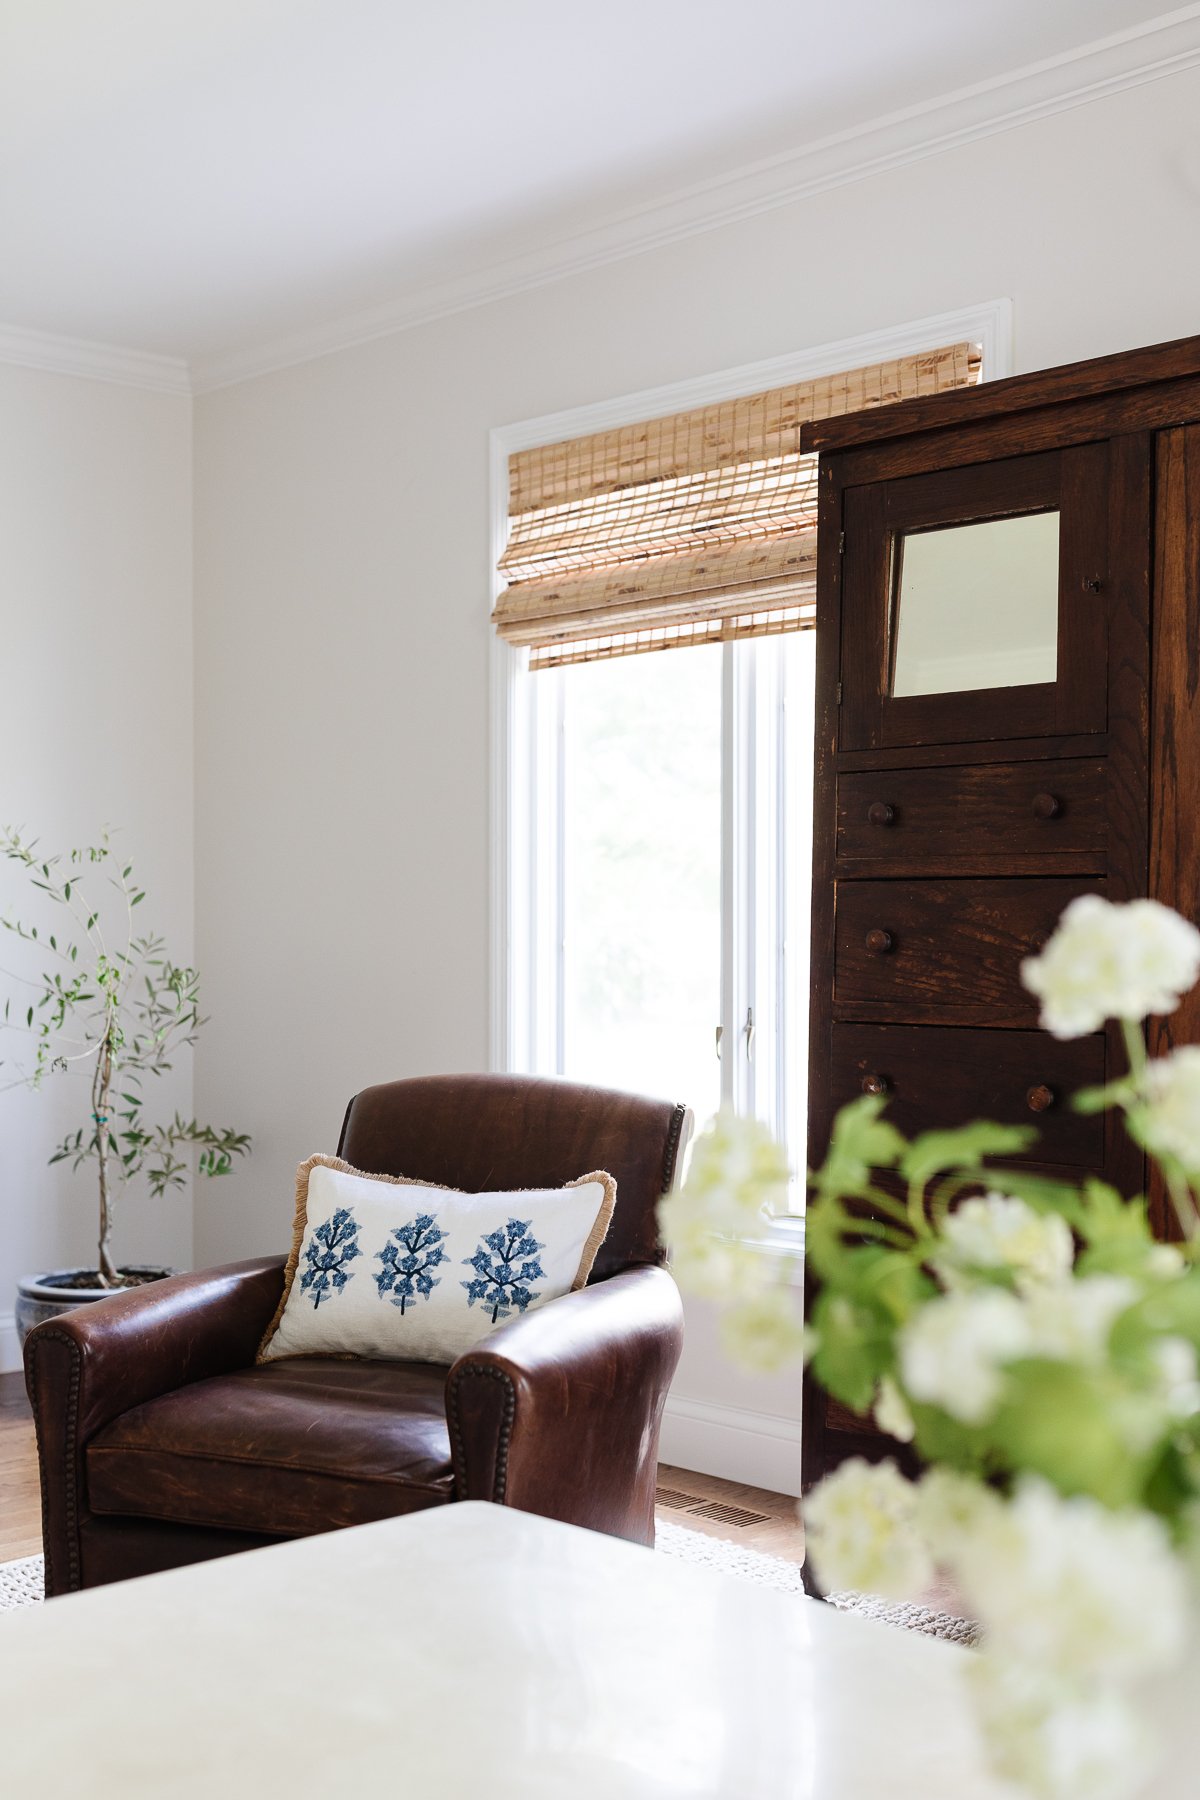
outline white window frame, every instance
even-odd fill
[[[526,1072],[559,1059],[553,1037],[561,1023],[550,1014],[534,975],[538,921],[562,921],[562,870],[539,867],[535,822],[542,807],[561,811],[561,684],[551,672],[529,673],[527,652],[508,645],[491,631],[490,932],[489,1066],[497,1072]],[[982,345],[984,380],[1012,373],[1012,302],[999,299],[702,377],[499,427],[490,432],[490,554],[487,591],[493,606],[503,585],[497,566],[508,539],[508,458],[516,452],[862,366],[968,341]],[[725,781],[753,781],[753,773],[742,769],[737,721],[741,709],[753,704],[747,660],[725,655],[724,755]],[[723,845],[723,908],[770,904],[736,873],[747,866],[740,845]],[[744,1021],[754,970],[726,969],[721,1011],[734,1047],[741,1052],[740,1030],[730,1031],[730,1021]],[[741,1055],[724,1059],[735,1102],[745,1107],[754,1078]],[[753,802],[760,822],[771,815],[760,793],[743,791],[735,808],[724,795],[724,817],[748,818]],[[777,821],[784,801],[782,772],[774,770],[767,782]],[[561,958],[561,929],[553,936]]]

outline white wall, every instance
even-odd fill
[[[115,826],[147,889],[143,924],[161,931],[179,960],[193,956],[193,736],[191,574],[191,403],[189,398],[0,365],[0,823],[23,827],[50,850],[93,841],[104,824]],[[41,1093],[0,1092],[0,1368],[18,1366],[10,1321],[16,1276],[70,1263],[94,1262],[97,1212],[94,1172],[45,1162],[59,1135],[87,1120],[87,1082],[56,1076]],[[116,1247],[119,1258],[191,1264],[191,1198],[182,1197],[159,1206],[133,1201],[118,1221]],[[191,1108],[192,1070],[185,1056],[161,1093],[167,1107]],[[0,912],[26,907],[28,896],[15,868],[0,864]],[[6,1064],[24,1045],[10,1032],[0,1033],[0,1056]],[[16,947],[0,937],[0,968],[20,960]],[[0,996],[14,990],[0,975]]]
[[[1187,72],[572,279],[203,397],[196,403],[197,661],[197,892],[199,947],[214,1018],[197,1067],[198,1105],[242,1120],[259,1135],[255,1161],[197,1210],[196,1258],[207,1261],[286,1245],[295,1161],[334,1142],[345,1100],[361,1083],[418,1072],[484,1066],[487,1052],[488,760],[488,428],[769,357],[1007,294],[1015,301],[1016,367],[1034,368],[1200,331],[1200,197],[1192,152],[1200,75]],[[731,1474],[728,1410],[759,1415],[739,1457],[746,1474],[795,1447],[799,1378],[757,1383],[724,1365],[706,1313],[694,1307],[667,1450]]]

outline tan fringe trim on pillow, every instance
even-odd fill
[[[585,1286],[599,1250],[607,1234],[615,1208],[617,1188],[616,1180],[605,1171],[595,1171],[564,1184],[564,1188],[573,1188],[594,1183],[602,1186],[603,1192],[601,1204],[591,1231],[583,1247],[579,1266],[569,1291],[573,1292]]]
[[[409,1177],[366,1172],[335,1156],[316,1152],[300,1164],[296,1172],[293,1236],[285,1268],[281,1299],[257,1350],[256,1363],[264,1363],[269,1345],[278,1328],[291,1293],[307,1223],[307,1201],[310,1176],[315,1166],[322,1166],[366,1180],[397,1186],[435,1188],[448,1193],[466,1192],[436,1183]],[[562,1185],[563,1189],[599,1183],[603,1189],[603,1198],[591,1231],[584,1245],[576,1275],[569,1291],[573,1292],[585,1286],[599,1250],[607,1234],[615,1208],[617,1185],[615,1179],[605,1171],[595,1171]],[[540,1191],[551,1192],[562,1190],[548,1189],[508,1190],[513,1193]]]

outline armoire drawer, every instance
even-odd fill
[[[842,773],[837,780],[837,855],[840,869],[902,874],[929,870],[1008,873],[1105,873],[1108,836],[1106,762],[1100,758]]]
[[[867,1092],[887,1094],[889,1119],[908,1136],[928,1129],[951,1128],[981,1117],[1004,1124],[1034,1125],[1042,1134],[1028,1161],[1103,1170],[1105,1150],[1105,1116],[1074,1113],[1069,1100],[1078,1089],[1106,1081],[1106,1040],[1102,1034],[1062,1043],[1039,1031],[966,1029],[846,1024],[833,1026],[831,1101],[835,1109]]]
[[[1056,878],[948,879],[912,881],[841,880],[836,887],[833,1013],[837,1019],[890,1021],[899,1023],[1031,1027],[1037,1024],[1038,1003],[1020,984],[1020,963],[1048,940],[1066,904],[1082,892],[1104,890],[1103,881]]]

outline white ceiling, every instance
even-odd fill
[[[201,361],[391,304],[406,293],[480,272],[749,163],[754,163],[1156,18],[1160,0],[603,0],[81,0],[0,0],[0,322]]]

